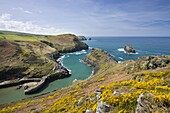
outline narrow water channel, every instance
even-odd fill
[[[80,51],[82,52],[77,52],[69,54],[65,54],[64,58],[62,59],[61,60],[64,66],[71,70],[72,75],[70,77],[62,79],[57,80],[52,82],[47,85],[44,86],[43,90],[35,94],[27,95],[25,95],[23,89],[16,90],[16,87],[12,87],[0,89],[0,104],[8,103],[11,102],[19,100],[26,98],[35,96],[49,92],[60,89],[61,88],[65,87],[69,85],[73,82],[73,80],[77,79],[78,80],[82,80],[87,78],[91,75],[92,71],[92,68],[83,63],[78,60],[85,57],[86,53],[86,51]]]

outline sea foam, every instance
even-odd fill
[[[125,52],[124,48],[120,48],[116,50],[121,51]]]
[[[122,60],[124,59],[121,57],[117,57]]]
[[[67,54],[72,54],[77,55],[86,54],[87,53],[86,50],[81,50],[83,51],[72,52],[74,53],[69,53]]]
[[[68,68],[64,66],[63,61],[63,59],[67,56],[64,55],[62,56],[55,61],[57,61],[61,63],[61,65],[69,71],[69,74],[71,74],[71,70]],[[67,57],[69,57],[68,55]]]
[[[89,47],[90,50],[94,49],[92,48],[94,47]]]
[[[65,55],[62,56],[55,61],[62,62],[65,57]]]
[[[117,51],[123,52],[129,54],[140,54],[138,52],[134,53],[128,53],[123,49],[125,48],[120,48],[116,50],[119,50]]]

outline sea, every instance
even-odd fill
[[[148,56],[154,55],[158,56],[163,55],[170,55],[170,37],[120,37],[106,37],[104,36],[100,37],[86,37],[93,39],[91,40],[82,41],[89,45],[89,50],[84,50],[72,53],[68,53],[63,55],[60,59],[58,59],[65,67],[69,69],[72,75],[70,77],[62,79],[57,80],[45,85],[40,91],[35,94],[27,95],[25,95],[23,89],[16,90],[16,86],[12,87],[0,89],[0,104],[2,104],[16,101],[32,97],[37,96],[50,92],[55,91],[59,89],[64,88],[73,83],[74,81],[79,80],[84,80],[89,78],[92,74],[93,73],[92,68],[81,62],[80,59],[85,58],[87,53],[88,54],[91,50],[93,48],[99,48],[104,50],[111,54],[118,62],[122,62],[126,60],[135,60],[142,56]],[[126,54],[123,48],[126,44],[129,44],[136,50],[136,54]]]

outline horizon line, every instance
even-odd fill
[[[78,35],[74,33],[65,33],[51,34],[46,34],[36,33],[26,32],[20,31],[10,30],[6,30],[0,29],[0,31],[6,32],[10,32],[21,33],[33,35],[41,35],[48,36],[46,35],[53,36],[64,34],[73,34],[77,36],[93,37],[170,37],[170,36],[163,36],[159,35],[161,36],[155,35],[156,36],[152,35],[126,35],[128,36],[122,35]]]

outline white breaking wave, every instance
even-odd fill
[[[64,66],[69,72],[69,74],[71,74],[71,70]]]
[[[116,57],[112,54],[109,54],[113,57]]]
[[[117,57],[122,60],[124,59],[121,57]]]
[[[62,56],[56,60],[59,62],[62,62],[65,57],[65,55]]]
[[[77,80],[78,79],[74,79],[73,82],[76,82]]]
[[[123,49],[125,48],[120,48],[116,50],[129,54],[140,54],[138,52],[134,53],[128,53]]]
[[[125,52],[124,48],[120,48],[116,50],[121,51]]]
[[[89,47],[90,50],[94,49],[92,48],[94,47]]]
[[[122,63],[122,61],[118,61],[118,63]]]
[[[81,61],[83,60],[79,59],[79,60],[80,63],[85,63]]]
[[[73,54],[77,55],[86,54],[87,53],[86,50],[81,50],[83,51],[72,52],[74,53],[67,53],[69,54]]]
[[[56,60],[61,63],[61,65],[69,71],[69,74],[71,74],[71,70],[64,66],[63,61],[63,60],[65,57],[65,55],[62,56]],[[69,57],[68,55],[67,57]]]

